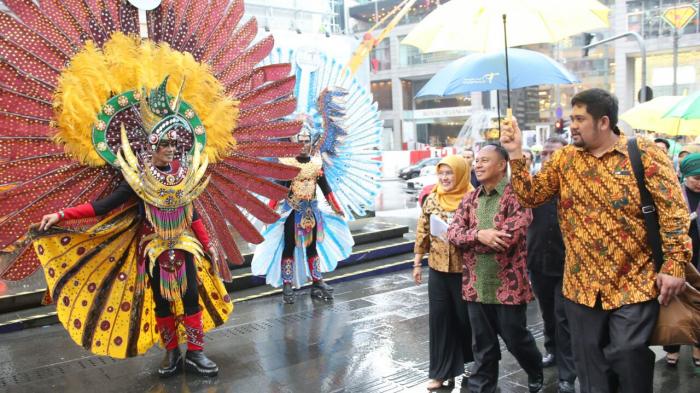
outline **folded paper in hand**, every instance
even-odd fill
[[[447,237],[446,235],[448,228],[448,224],[444,221],[437,215],[430,215],[430,231],[431,235],[439,238],[443,240],[443,241],[447,241]]]

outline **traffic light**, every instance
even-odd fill
[[[583,48],[584,46],[583,53],[583,57],[588,57],[589,49],[590,48],[584,48],[587,46],[591,44],[596,36],[592,33],[588,33],[586,32],[584,33],[583,34]]]
[[[560,118],[561,119],[556,120],[554,127],[555,132],[558,134],[563,134],[564,132],[564,120]]]

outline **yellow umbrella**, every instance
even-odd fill
[[[636,129],[652,131],[672,136],[685,135],[700,135],[700,119],[691,120],[687,120],[680,118],[663,118],[664,115],[681,100],[686,97],[678,96],[664,96],[655,98],[647,102],[638,105],[620,115],[620,119]]]
[[[608,8],[596,0],[452,0],[436,9],[415,26],[401,43],[414,46],[425,52],[457,50],[484,52],[503,49],[505,40],[504,33],[503,17],[507,15],[507,46],[513,46],[558,41],[571,35],[596,29],[608,27]]]
[[[505,49],[505,58],[507,93],[507,118],[511,119],[510,85],[508,47],[547,42],[555,42],[574,34],[589,30],[608,27],[608,8],[596,0],[453,0],[440,6],[415,26],[401,43],[415,46],[423,52],[431,52],[453,50],[478,51],[482,52]]]

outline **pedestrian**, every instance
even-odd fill
[[[531,212],[520,205],[507,178],[508,154],[500,145],[487,144],[477,153],[475,172],[481,184],[476,190],[463,199],[448,230],[448,240],[463,251],[462,297],[466,300],[472,332],[472,345],[475,361],[468,383],[469,391],[473,393],[496,392],[500,354],[499,334],[528,376],[529,392],[538,392],[543,385],[542,356],[526,326],[526,315],[527,305],[534,297],[527,277],[525,235],[531,220]]]
[[[474,167],[473,163],[475,155],[473,148],[466,148],[462,151],[462,155],[467,162],[468,167],[470,168],[470,182],[474,189],[480,185],[474,173]]]
[[[692,242],[692,262],[696,267],[700,268],[700,234],[698,218],[698,212],[700,208],[700,153],[690,153],[680,162],[680,172],[683,179],[682,189],[689,210],[691,223],[688,234]],[[680,356],[680,345],[663,346],[663,349],[667,352],[666,359],[667,366],[676,367]],[[692,360],[695,367],[700,367],[700,342],[693,346],[692,355]]]
[[[424,254],[429,252],[428,296],[429,300],[429,338],[430,360],[428,390],[440,389],[445,384],[450,387],[454,386],[454,378],[464,373],[464,364],[473,360],[471,345],[471,331],[466,305],[461,296],[462,268],[461,252],[442,237],[431,235],[431,216],[446,223],[450,222],[462,198],[474,189],[470,183],[470,165],[459,155],[450,155],[441,160],[437,166],[438,184],[426,198],[417,224],[413,276],[415,283],[422,284],[422,261]]]
[[[543,205],[532,209],[533,220],[528,229],[527,236],[527,264],[534,293],[538,301],[544,323],[545,348],[546,352],[543,358],[543,367],[549,367],[557,365],[559,378],[558,387],[559,393],[572,393],[576,390],[574,383],[576,378],[569,326],[565,313],[562,293],[561,289],[565,254],[565,250],[557,216],[557,204],[558,198],[554,197]],[[568,144],[565,139],[556,136],[550,138],[545,141],[541,154],[543,166],[547,163],[554,152],[562,148]]]
[[[566,250],[563,290],[568,320],[577,322],[570,325],[576,370],[583,393],[610,392],[651,393],[653,389],[654,354],[648,347],[648,341],[654,328],[660,304],[665,305],[685,286],[684,273],[685,265],[690,258],[690,240],[687,235],[688,221],[687,209],[670,160],[653,142],[642,138],[637,141],[645,171],[646,184],[658,210],[661,237],[663,242],[664,263],[660,273],[656,273],[641,207],[640,194],[629,159],[626,138],[617,127],[618,111],[617,99],[605,90],[591,89],[580,92],[572,98],[571,131],[573,144],[555,152],[549,163],[533,178],[527,170],[521,151],[522,135],[515,119],[502,127],[501,141],[511,157],[512,184],[519,201],[527,207],[539,206],[555,196],[559,196],[558,213]]]
[[[670,150],[670,143],[667,139],[661,138],[655,138],[654,140],[654,144],[662,150],[668,155],[668,154]]]

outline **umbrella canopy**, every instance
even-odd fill
[[[508,45],[513,46],[558,41],[571,35],[595,29],[608,27],[608,8],[596,0],[452,0],[436,9],[415,26],[401,43],[414,46],[425,52],[430,52],[454,50],[479,51],[483,52],[502,49],[504,45],[503,15],[507,15],[507,25]]]
[[[685,97],[684,97],[672,107],[665,113],[664,117],[687,119],[700,119],[700,91]],[[700,131],[697,132],[700,134]]]
[[[483,54],[477,53],[469,55],[454,61],[434,75],[424,87],[417,93],[416,98],[437,97],[460,95],[476,91],[505,90],[507,87],[505,57],[504,51]],[[510,88],[517,88],[548,84],[570,84],[580,82],[577,78],[562,65],[549,57],[538,52],[522,49],[510,49],[508,54],[510,67]]]
[[[684,100],[684,97],[678,96],[661,96],[636,106],[620,115],[620,119],[629,124],[632,128],[651,131],[671,136],[686,135],[700,135],[700,120],[686,120],[679,117],[664,117],[672,108],[677,107],[680,102]]]

